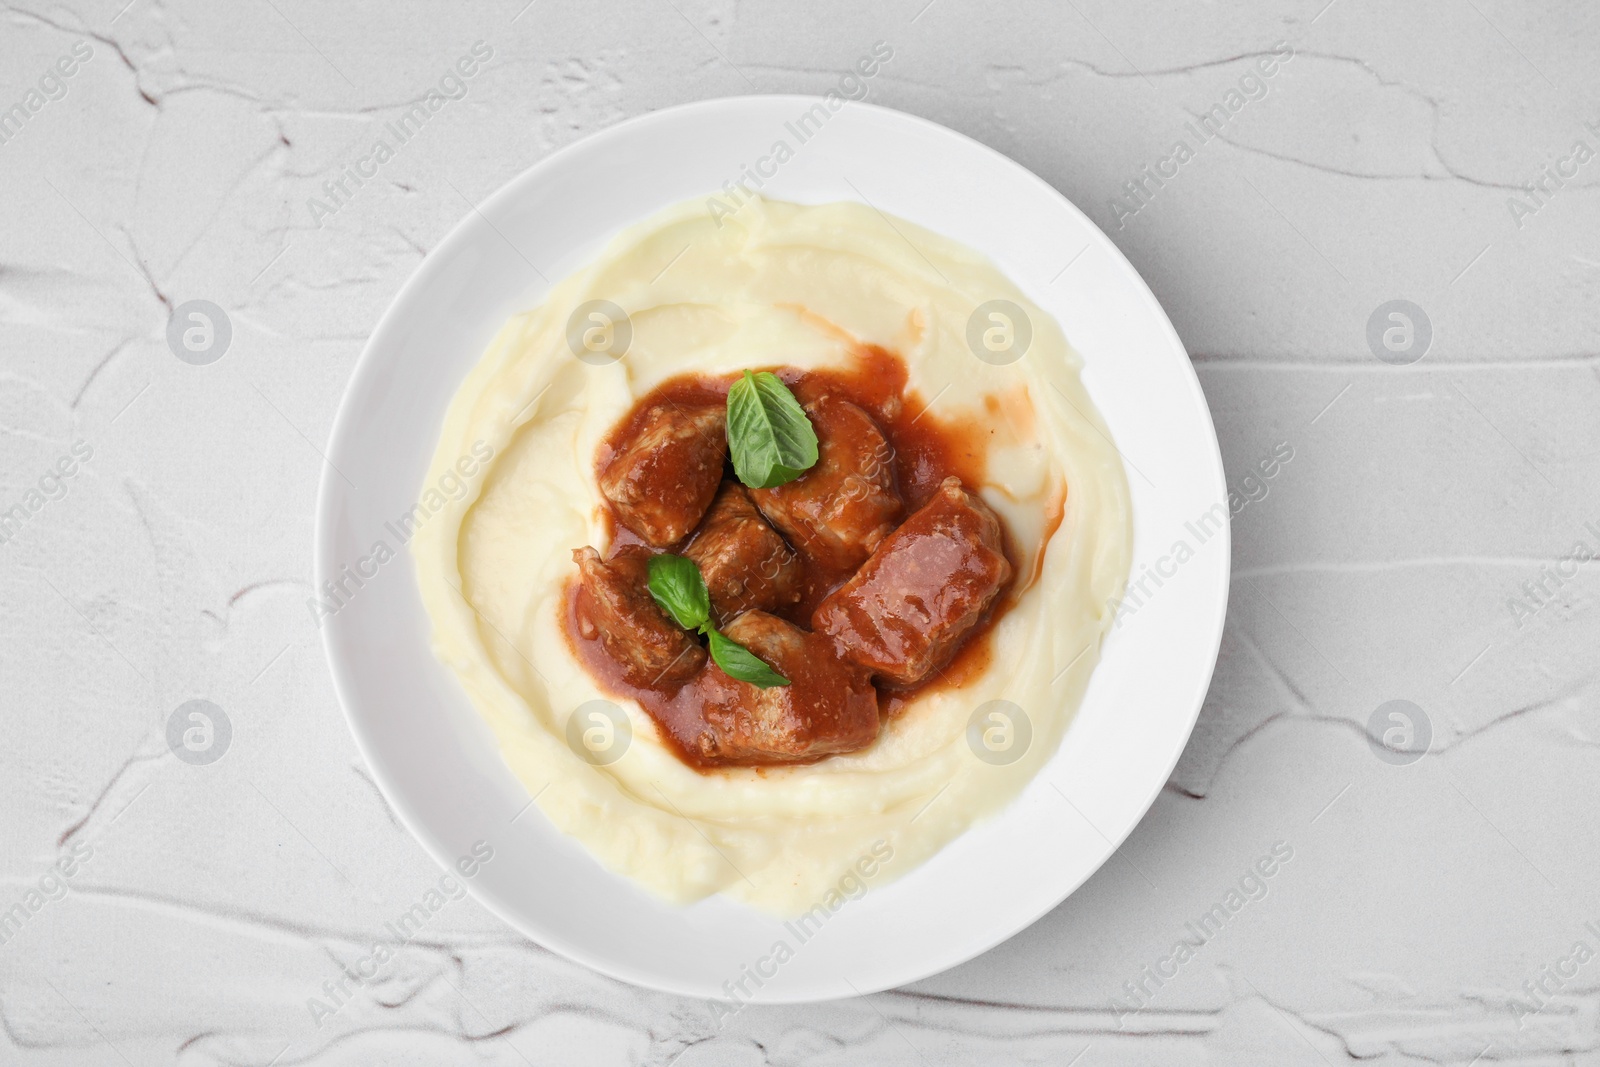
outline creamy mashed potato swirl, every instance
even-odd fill
[[[722,892],[772,914],[796,914],[810,908],[879,843],[874,884],[905,874],[979,819],[1012,799],[1055,752],[1084,691],[1128,568],[1131,524],[1123,465],[1079,380],[1079,361],[1056,324],[982,256],[945,238],[851,202],[809,207],[757,199],[718,223],[698,202],[676,206],[620,234],[594,262],[557,285],[539,306],[510,320],[454,396],[426,485],[487,445],[494,453],[471,492],[428,522],[412,542],[422,594],[435,628],[435,648],[495,732],[506,761],[553,824],[581,841],[605,865],[675,903]],[[631,722],[632,740],[621,757],[603,767],[583,758],[567,742],[568,718],[581,704],[608,697],[575,659],[563,629],[563,588],[575,573],[573,548],[607,543],[604,504],[594,476],[595,448],[638,398],[669,377],[784,364],[804,368],[848,365],[862,343],[903,355],[913,391],[932,403],[928,417],[976,423],[992,432],[983,497],[1005,520],[1018,558],[1017,600],[995,625],[988,664],[959,687],[922,692],[866,750],[803,766],[697,772],[679,760],[637,703],[616,700]],[[977,305],[999,298],[1025,309],[1033,337],[1024,357],[1005,366],[979,360],[967,344],[968,323]],[[626,309],[633,334],[623,357],[612,363],[576,359],[566,336],[573,309],[598,299]],[[1032,737],[1018,758],[982,759],[984,730],[968,730],[976,709],[1000,699],[1024,712]],[[991,718],[987,740],[1005,750],[1004,721]]]

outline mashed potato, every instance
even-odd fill
[[[433,485],[464,456],[494,452],[469,494],[430,521],[413,541],[421,591],[435,628],[435,647],[499,738],[505,759],[555,826],[581,840],[600,863],[674,902],[689,902],[719,891],[772,914],[797,914],[811,907],[870,855],[878,882],[905,874],[979,819],[1012,799],[1056,750],[1084,690],[1128,570],[1130,531],[1127,486],[1119,457],[1078,378],[1079,362],[1058,327],[981,255],[934,234],[852,202],[809,207],[754,199],[730,217],[713,219],[701,203],[679,205],[623,233],[591,264],[559,284],[538,307],[509,321],[452,400],[427,482]],[[879,345],[906,358],[912,390],[931,402],[931,417],[979,421],[992,432],[984,497],[1005,520],[1018,555],[1017,600],[993,629],[990,661],[961,686],[922,693],[863,751],[804,766],[699,772],[680,762],[636,703],[618,700],[632,735],[620,757],[601,766],[568,743],[568,719],[585,702],[607,698],[571,654],[561,612],[574,547],[605,544],[604,502],[594,479],[598,442],[644,393],[673,375],[785,364],[806,368],[847,364],[859,344]],[[977,358],[968,336],[975,309],[995,299],[1023,308],[1032,335],[1023,358],[1006,364]],[[617,360],[569,345],[569,319],[592,300],[626,309],[628,325],[591,343],[626,349]],[[1004,346],[1006,323],[979,316],[972,335]]]

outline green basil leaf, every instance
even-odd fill
[[[652,598],[680,625],[688,629],[698,629],[710,620],[710,605],[708,592],[697,565],[688,558],[668,553],[652,556],[648,563],[648,585]]]
[[[711,657],[718,667],[731,677],[764,688],[790,685],[789,680],[778,674],[745,647],[722,634],[716,629],[707,627],[706,632],[708,637]]]
[[[745,485],[754,488],[772,488],[794,480],[818,461],[818,441],[815,431],[799,402],[785,384],[773,373],[745,371],[742,378],[730,387],[727,399],[727,437],[736,474]]]

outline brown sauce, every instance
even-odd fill
[[[889,442],[907,516],[928,500],[946,477],[955,476],[974,492],[986,481],[988,449],[994,430],[977,420],[945,419],[930,409],[937,398],[925,398],[908,387],[908,368],[900,356],[876,346],[859,346],[848,367],[803,371],[790,367],[751,368],[773,370],[803,402],[823,392],[839,393],[871,414]],[[685,743],[698,733],[703,702],[702,681],[710,670],[674,691],[631,684],[597,639],[583,637],[577,614],[574,577],[563,599],[563,630],[574,653],[600,688],[613,697],[635,699],[658,725],[682,761],[704,772],[711,770]],[[1014,591],[1031,583],[1025,575],[1020,585],[1015,577],[947,665],[918,687],[902,690],[878,689],[880,714],[894,717],[925,692],[961,687],[984,673],[992,661],[992,625],[1014,604]],[[664,402],[686,407],[725,403],[728,389],[739,376],[682,375],[668,380],[641,398],[601,443],[595,455],[596,472],[604,469],[651,408]],[[804,592],[798,604],[773,612],[807,630],[815,607],[854,573],[825,567],[802,552],[805,568]],[[604,523],[610,543],[599,547],[607,557],[624,544],[642,544],[642,540],[619,522],[608,504]],[[1018,554],[1002,519],[1004,553],[1017,570]],[[665,551],[681,552],[682,543]],[[733,477],[730,463],[725,477]]]

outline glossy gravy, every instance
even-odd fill
[[[932,402],[908,387],[908,367],[900,356],[876,346],[860,346],[848,367],[806,371],[785,367],[770,368],[804,402],[826,391],[842,395],[871,414],[888,441],[907,517],[931,497],[945,477],[955,475],[974,492],[986,479],[988,450],[993,430],[974,420],[947,420],[930,411]],[[676,690],[633,685],[597,638],[584,638],[577,614],[577,578],[570,580],[562,604],[562,627],[574,655],[600,687],[611,696],[636,700],[660,727],[681,760],[707,774],[716,769],[696,756],[687,742],[699,734],[706,687],[731,684],[711,667]],[[984,672],[990,663],[992,625],[1013,604],[1014,578],[950,661],[927,682],[908,690],[877,689],[880,715],[893,717],[925,691],[959,687]],[[666,401],[683,407],[725,403],[728,389],[738,376],[683,375],[666,381],[640,399],[596,449],[595,470],[602,471],[617,453],[617,443],[629,439],[651,408]],[[826,567],[798,548],[804,571],[803,593],[798,603],[772,612],[809,631],[814,608],[855,572]],[[626,544],[643,544],[642,539],[618,522],[607,504],[605,556]],[[1004,553],[1016,572],[1017,554],[1001,520]],[[666,551],[681,552],[682,543]]]

